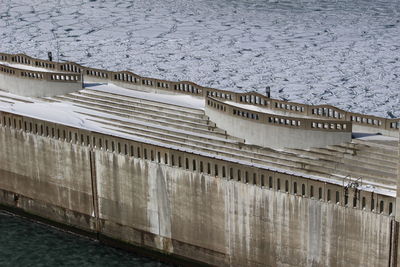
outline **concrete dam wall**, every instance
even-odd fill
[[[196,172],[168,164],[167,159],[158,158],[152,153],[148,156],[145,148],[139,145],[132,156],[67,141],[62,138],[53,138],[16,129],[2,125],[0,131],[0,204],[18,208],[35,215],[91,232],[98,233],[139,246],[217,266],[393,266],[393,240],[397,240],[397,233],[393,228],[393,217],[350,207],[345,207],[316,199],[299,196],[210,174]]]
[[[400,208],[398,204],[398,153],[399,119],[390,119],[348,112],[328,105],[313,106],[275,99],[252,92],[238,93],[203,87],[187,81],[175,82],[143,77],[127,71],[117,72],[89,68],[70,62],[52,62],[21,55],[0,54],[0,90],[0,108],[0,207],[35,217],[65,228],[83,232],[102,241],[121,245],[186,265],[241,266],[397,266]]]

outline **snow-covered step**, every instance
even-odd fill
[[[226,135],[225,131],[223,131],[217,128],[212,130],[208,129],[195,128],[195,127],[174,123],[157,120],[150,120],[147,118],[136,116],[129,114],[112,111],[108,111],[103,109],[97,108],[89,108],[85,105],[73,104],[80,110],[75,112],[88,115],[93,114],[105,114],[103,118],[111,117],[116,118],[121,120],[132,121],[130,120],[140,121],[147,124],[152,125],[156,125],[165,127],[172,128],[179,130],[189,131],[193,132],[207,135],[208,134],[217,136],[221,138],[225,138],[233,140],[237,138]]]
[[[349,147],[353,147],[353,153],[349,154],[344,154],[344,157],[349,160],[357,160],[360,162],[364,162],[376,165],[377,169],[380,166],[397,167],[398,156],[397,155],[397,146],[395,150],[391,149],[382,151],[378,151],[373,147],[352,143],[348,143],[337,146],[343,148]]]
[[[32,103],[34,102],[24,99],[15,97],[8,95],[1,95],[0,93],[0,101],[4,102],[13,103],[19,103],[17,102],[24,103]]]
[[[99,91],[93,90],[89,90],[85,89],[78,92],[79,94],[84,95],[88,97],[93,97],[104,100],[112,101],[117,103],[126,104],[134,106],[138,106],[153,107],[162,110],[175,111],[188,116],[199,118],[209,118],[205,115],[203,110],[195,109],[191,109],[186,107],[178,106],[171,104],[153,101],[148,100],[139,98],[136,98],[107,93]]]
[[[290,150],[300,155],[304,155],[310,158],[314,157],[316,161],[326,168],[327,168],[327,171],[345,176],[349,175],[353,177],[361,177],[370,181],[381,181],[386,184],[395,184],[396,178],[396,166],[392,163],[384,162],[387,163],[379,167],[379,164],[371,162],[372,160],[366,162],[364,158],[360,158],[357,156],[353,156],[349,154],[345,153],[338,154],[334,155],[327,149],[322,148],[320,149],[313,149],[313,151]],[[323,158],[325,157],[328,156],[331,163],[327,162],[328,164],[323,163],[323,160],[318,159],[318,157]],[[318,166],[315,170],[320,170]],[[346,158],[348,157],[353,157],[350,159]]]
[[[213,139],[184,134],[180,135],[176,132],[172,134],[171,132],[166,132],[161,129],[161,130],[141,128],[135,124],[127,122],[122,122],[118,120],[112,119],[104,119],[99,116],[95,116],[97,117],[91,120],[99,123],[103,123],[107,126],[112,126],[115,128],[123,129],[125,131],[132,131],[132,133],[138,133],[143,134],[149,136],[155,136],[159,138],[176,140],[182,142],[186,144],[194,144],[198,146],[210,148],[211,147],[217,150],[232,153],[239,156],[243,156],[261,160],[268,159],[268,161],[278,162],[279,161],[283,162],[287,162],[287,159],[278,155],[267,155],[257,154],[245,151],[240,150],[239,145],[235,142],[229,142],[226,140],[217,139]],[[289,161],[295,160],[298,158],[292,157]]]
[[[389,168],[386,169],[382,168],[379,170],[374,169],[369,165],[366,164],[362,166],[357,166],[353,165],[349,162],[346,164],[338,162],[339,163],[333,164],[330,166],[326,166],[322,167],[327,169],[325,170],[334,173],[339,174],[344,176],[344,177],[349,175],[353,177],[362,177],[369,180],[373,181],[377,180],[381,180],[391,184],[396,180],[396,173],[391,171],[394,170]],[[322,166],[314,165],[312,169],[320,171]],[[360,165],[362,164],[357,163]]]
[[[173,140],[167,141],[164,139],[157,139],[157,138],[153,140],[161,141],[167,144],[172,145],[177,145],[191,149],[196,150],[203,152],[217,154],[222,156],[244,161],[248,161],[254,163],[280,168],[284,166],[285,169],[293,171],[301,172],[306,174],[317,175],[325,177],[332,179],[336,179],[338,181],[342,181],[344,176],[339,174],[341,176],[336,176],[332,173],[322,171],[318,171],[311,169],[304,169],[302,164],[298,162],[292,161],[287,161],[276,158],[270,158],[273,160],[263,160],[252,157],[247,156],[239,155],[235,153],[228,153],[219,149],[216,150],[209,147],[201,147],[189,144],[182,144]],[[122,132],[129,134],[130,132],[122,130]],[[381,186],[386,187],[384,184]],[[363,180],[366,182],[368,180]],[[117,130],[120,131],[120,129]]]
[[[159,122],[171,123],[173,125],[178,125],[189,126],[195,128],[209,130],[213,130],[225,133],[226,132],[211,125],[204,124],[187,121],[180,119],[170,117],[155,113],[151,114],[148,114],[144,112],[134,111],[129,109],[113,107],[108,105],[100,104],[91,101],[87,101],[78,99],[74,99],[67,96],[57,96],[52,98],[59,100],[63,102],[68,102],[92,109],[100,110],[106,112],[118,112],[119,114],[123,114],[131,116],[135,118],[141,118],[147,121],[154,121],[154,123]]]
[[[344,148],[345,144],[340,146],[331,146],[328,148],[316,149],[320,151],[324,151],[327,153],[335,153],[333,154],[342,153],[342,155],[346,155],[345,154],[352,156],[361,156],[368,157],[372,159],[387,161],[395,163],[399,162],[398,161],[398,156],[397,151],[389,149],[385,149],[367,146],[365,145],[357,145],[349,151],[348,148]]]
[[[112,97],[119,99],[119,100],[134,101],[146,104],[154,105],[154,104],[159,106],[173,108],[195,114],[204,115],[204,110],[197,108],[192,108],[185,106],[179,104],[179,102],[164,101],[162,96],[158,97],[152,96],[150,100],[146,95],[146,93],[138,92],[134,93],[140,94],[137,96],[121,94],[118,94],[112,91],[107,91],[96,89],[96,87],[91,88],[86,87],[82,92],[87,92],[87,93],[91,92],[97,94],[95,95],[100,95]],[[178,96],[172,96],[175,98]],[[133,90],[129,91],[134,92]],[[205,100],[200,100],[203,101]]]
[[[311,150],[307,150],[292,148],[286,148],[284,151],[300,155],[304,158],[306,158],[314,160],[325,160],[336,161],[337,157],[337,156],[320,152],[319,151]]]
[[[343,154],[340,157],[328,154],[312,151],[297,149],[285,149],[285,151],[290,152],[301,155],[302,157],[321,161],[322,160],[328,160],[338,162],[342,162],[345,160],[350,160],[355,163],[357,161],[364,163],[376,165],[381,166],[396,166],[393,162],[385,160],[373,158],[356,154],[357,155]]]
[[[197,114],[193,114],[185,112],[182,112],[178,110],[164,107],[159,107],[155,105],[149,105],[136,102],[130,103],[129,101],[119,102],[115,99],[106,98],[99,96],[77,92],[79,93],[72,93],[67,95],[68,97],[90,101],[94,101],[98,103],[129,109],[152,113],[161,113],[169,116],[187,120],[190,121],[202,123],[209,124],[208,116],[204,116]]]
[[[184,115],[186,114],[181,114],[177,111],[165,110],[163,111],[156,107],[152,106],[131,105],[119,103],[114,101],[100,99],[95,97],[90,97],[80,94],[70,94],[62,96],[57,96],[69,100],[86,101],[84,102],[105,106],[119,110],[125,110],[137,113],[144,114],[150,114],[156,116],[168,117],[171,118],[188,122],[192,122],[198,124],[215,126],[215,124],[206,119],[196,117],[188,116]]]
[[[199,141],[204,142],[205,145],[212,143],[211,144],[228,146],[232,147],[237,145],[237,142],[233,140],[220,138],[218,136],[210,134],[198,134],[193,132],[173,129],[168,127],[164,127],[154,126],[150,124],[143,123],[132,120],[128,122],[119,119],[105,118],[101,116],[91,115],[93,121],[107,125],[112,125],[116,127],[120,127],[122,129],[142,132],[152,134],[159,136],[168,136],[172,138],[179,138],[183,140],[188,140],[185,142],[195,141]],[[87,113],[84,115],[88,115]]]
[[[353,139],[352,142],[355,146],[360,148],[360,147],[364,150],[368,150],[375,151],[375,153],[388,154],[394,156],[398,156],[398,150],[399,146],[398,145],[398,141],[394,142],[396,143],[390,142],[380,143],[376,143],[376,141],[368,141],[357,139]]]
[[[105,127],[111,126],[124,132],[128,132],[131,134],[139,136],[146,136],[146,138],[157,138],[157,140],[161,140],[164,142],[171,142],[180,143],[181,146],[192,145],[196,146],[198,149],[201,148],[213,149],[216,151],[230,153],[237,156],[241,158],[248,158],[256,160],[260,160],[260,162],[273,162],[278,163],[287,164],[291,165],[292,161],[297,163],[299,167],[305,165],[301,162],[297,162],[298,158],[292,157],[291,159],[287,159],[278,155],[265,155],[252,153],[240,150],[239,146],[236,144],[223,141],[219,140],[205,139],[200,140],[200,138],[186,137],[179,137],[175,134],[173,135],[157,131],[140,128],[136,126],[129,125],[128,123],[121,123],[116,120],[112,120],[113,122],[98,117],[97,119],[91,119],[94,121],[100,123],[105,123]]]
[[[388,156],[382,157],[382,154],[378,155],[378,156],[370,151],[367,152],[363,150],[363,148],[356,146],[349,149],[346,144],[335,146],[330,146],[326,148],[316,148],[311,151],[307,152],[306,150],[299,150],[298,153],[311,155],[315,152],[315,156],[323,157],[327,157],[331,160],[345,164],[353,165],[357,167],[368,167],[372,169],[378,169],[387,170],[388,168],[391,173],[397,166],[397,162],[394,162],[392,157]]]
[[[331,149],[321,148],[314,148],[309,150],[313,152],[325,153],[325,155],[334,155],[338,160],[335,161],[339,162],[343,162],[341,163],[349,162],[349,159],[354,160],[358,162],[356,166],[353,167],[355,168],[361,166],[369,167],[372,169],[376,169],[371,166],[371,161],[378,160],[382,163],[387,163],[383,166],[388,166],[393,169],[393,166],[396,166],[396,162],[393,161],[391,156],[386,157],[382,157],[382,155],[377,155],[373,153],[364,151],[362,150],[358,150],[356,154],[352,154],[340,152]],[[371,159],[365,162],[364,160],[365,158]],[[374,164],[377,165],[379,164]]]
[[[209,139],[205,139],[192,136],[181,136],[177,133],[165,133],[165,132],[146,129],[139,128],[135,126],[122,125],[116,122],[107,122],[107,124],[104,124],[104,128],[107,128],[111,126],[122,131],[129,131],[133,135],[149,138],[155,138],[164,142],[171,142],[180,143],[183,147],[187,145],[191,145],[195,146],[199,148],[204,148],[213,149],[216,151],[231,153],[232,149],[229,147],[230,143],[224,143],[218,140]],[[91,121],[98,123],[102,123],[104,120],[92,118]]]
[[[209,153],[214,155],[218,155],[237,160],[250,162],[267,166],[279,168],[283,168],[289,170],[315,175],[322,175],[328,177],[332,177],[332,175],[327,173],[313,171],[313,170],[302,169],[302,164],[298,162],[282,160],[278,158],[271,158],[271,160],[263,160],[255,158],[250,156],[246,156],[235,153],[230,153],[209,147],[198,146],[191,144],[182,143],[178,141],[174,140],[167,140],[163,138],[153,137],[149,137],[145,135],[139,135],[130,133],[130,131],[120,130],[122,129],[111,126],[106,128],[109,130],[115,130],[122,133],[130,135],[143,137],[148,138],[155,141],[163,142],[164,144],[177,146],[187,148],[201,152]]]
[[[334,145],[333,145],[326,146],[326,149],[330,149],[330,150],[344,153],[351,154],[356,154],[357,150],[354,146],[348,146]]]
[[[13,104],[16,103],[11,100],[12,99],[7,99],[9,100],[0,97],[0,102],[8,104]]]

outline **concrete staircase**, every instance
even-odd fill
[[[379,185],[384,188],[393,189],[396,187],[397,168],[398,160],[398,145],[389,142],[389,145],[384,145],[370,141],[366,141],[358,139],[353,139],[352,142],[334,146],[330,146],[325,148],[314,148],[306,150],[294,149],[288,149],[287,151],[292,152],[317,161],[323,166],[329,170],[343,176],[350,176],[356,178],[360,178],[366,183]]]
[[[164,143],[168,145],[173,145],[205,153],[223,156],[238,160],[279,168],[290,169],[294,171],[301,171],[316,175],[321,175],[323,170],[316,165],[312,168],[306,168],[307,165],[316,163],[300,157],[291,153],[284,153],[270,149],[249,146],[243,144],[243,140],[227,135],[225,131],[217,128],[213,122],[209,121],[203,110],[184,108],[179,106],[110,93],[88,89],[75,93],[46,99],[71,103],[77,107],[82,108],[78,112],[95,122],[101,124],[103,128]]]
[[[279,151],[267,148],[246,144],[240,139],[229,135],[208,119],[203,110],[185,107],[163,102],[129,96],[87,88],[79,92],[65,95],[45,98],[41,100],[72,103],[75,112],[96,123],[101,127],[105,129],[145,139],[213,155],[217,155],[250,163],[284,169],[293,172],[298,172],[343,181],[344,177],[362,178],[363,182],[389,189],[395,188],[397,171],[397,145],[391,143],[366,141],[355,139],[349,143],[321,148],[301,149],[287,149]],[[27,100],[0,95],[0,101],[11,102],[23,102]]]
[[[281,151],[243,144],[243,140],[227,135],[225,131],[219,128],[205,116],[203,111],[139,98],[89,89],[85,89],[79,92],[51,98],[55,101],[69,102],[82,109],[79,112],[108,130],[113,130],[127,134],[140,137],[205,153],[223,156],[229,158],[273,167],[286,169],[295,172],[300,172],[343,181],[343,177],[350,176],[354,178],[362,177],[365,183],[378,184],[385,188],[394,189],[397,169],[397,147],[389,146],[362,141],[356,139],[350,143],[322,148],[314,148],[306,150],[288,149]]]

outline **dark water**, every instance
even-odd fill
[[[65,266],[132,266],[159,267],[170,266],[159,262],[117,249],[106,246],[87,238],[61,231],[52,227],[41,224],[0,211],[0,266]]]

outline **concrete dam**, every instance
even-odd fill
[[[71,62],[53,62],[22,55],[0,54],[0,204],[2,208],[18,212],[99,238],[145,251],[161,257],[166,256],[183,265],[228,266],[398,266],[399,213],[397,204],[399,119],[390,119],[349,112],[327,105],[314,106],[280,100],[255,93],[238,93],[203,87],[190,82],[175,82],[143,77],[127,71],[117,72],[90,68]]]

